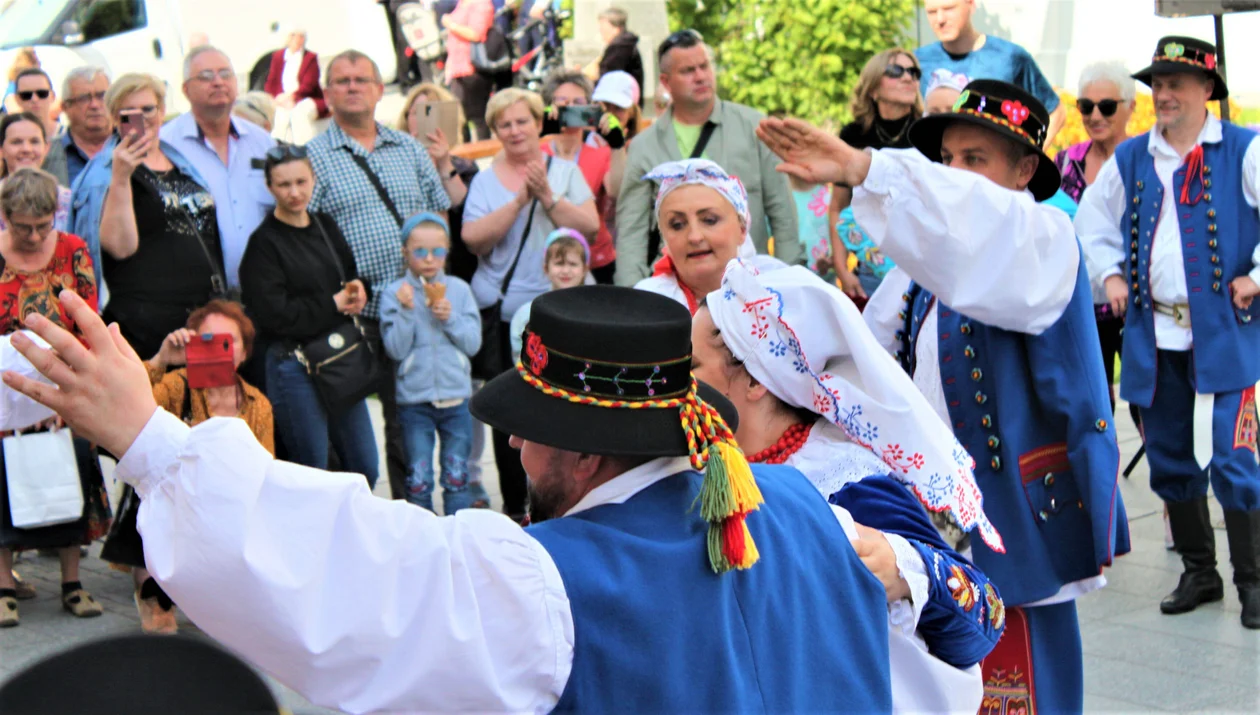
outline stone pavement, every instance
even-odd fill
[[[1162,507],[1148,489],[1145,462],[1130,478],[1120,483],[1130,522],[1134,550],[1108,571],[1109,586],[1079,601],[1084,650],[1087,712],[1255,712],[1260,709],[1260,632],[1244,630],[1239,623],[1239,605],[1233,589],[1228,587],[1226,600],[1177,617],[1160,615],[1157,602],[1176,584],[1180,561],[1163,547]],[[17,569],[40,590],[38,599],[21,603],[22,625],[0,632],[0,682],[30,663],[84,641],[110,635],[138,631],[138,617],[131,601],[131,577],[110,569],[97,558],[99,543],[83,565],[83,582],[103,604],[107,612],[100,618],[77,621],[60,609],[57,598],[59,578],[56,559],[25,555]],[[1138,447],[1138,437],[1122,406],[1119,417],[1122,455],[1125,464]],[[294,713],[327,713],[282,686],[275,682],[277,694]],[[1218,505],[1213,504],[1222,574],[1229,580],[1228,552]],[[482,461],[484,479],[497,509],[499,497],[493,462],[488,450]],[[379,405],[373,401],[373,418],[381,435]],[[384,477],[375,492],[382,497],[389,494]],[[197,634],[196,628],[183,619],[183,632]],[[231,598],[231,585],[226,583],[224,597]]]

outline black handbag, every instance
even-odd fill
[[[322,403],[329,414],[339,414],[376,391],[380,376],[380,365],[356,318],[298,347],[294,352],[295,357],[311,378]],[[340,258],[316,215],[312,214],[311,219],[324,241],[334,261],[343,287],[347,283]]]
[[[488,380],[511,368],[511,354],[504,351],[502,334],[505,329],[502,316],[502,305],[508,288],[516,270],[525,246],[529,238],[538,201],[534,200],[531,204],[528,216],[515,257],[501,284],[498,298],[494,304],[480,310],[482,337],[480,351],[471,359],[471,374],[475,379]],[[546,167],[549,173],[552,159],[549,155]]]
[[[473,66],[479,73],[492,75],[502,73],[510,70],[512,62],[506,37],[499,27],[492,25],[487,32],[485,39],[481,42],[471,42],[471,62]]]

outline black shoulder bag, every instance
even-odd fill
[[[322,403],[330,415],[339,414],[374,392],[380,377],[380,365],[363,334],[358,318],[355,318],[298,347],[294,352],[295,357],[311,378]],[[339,256],[316,214],[311,214],[311,219],[324,241],[334,262],[343,288],[347,281]]]
[[[366,158],[357,154],[349,147],[343,146],[344,150],[348,152],[353,160],[367,177],[372,185],[400,228],[404,224],[404,220],[380,179],[370,166]]]
[[[659,228],[656,224],[654,215],[649,215],[649,234],[647,258],[650,269],[661,249],[661,234]],[[700,158],[707,146],[717,125],[711,121],[706,121],[702,128],[696,144],[688,158],[693,159]]]
[[[502,306],[507,291],[518,265],[525,246],[529,238],[538,202],[536,199],[531,202],[529,214],[513,261],[502,281],[496,302],[480,311],[482,332],[482,340],[480,350],[471,360],[471,371],[474,378],[488,380],[511,368],[510,353],[503,352],[502,334],[507,328],[503,325]],[[549,174],[552,157],[548,156],[546,167]]]

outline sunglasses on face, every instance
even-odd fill
[[[658,49],[658,60],[671,50],[677,48],[688,48],[693,47],[703,42],[703,36],[697,31],[693,29],[683,29],[669,35],[660,45]]]
[[[207,69],[193,75],[192,78],[203,82],[212,82],[216,77],[225,81],[233,79],[235,75],[234,71],[229,68],[223,68],[216,71]]]
[[[1077,107],[1081,114],[1086,117],[1090,116],[1093,112],[1096,106],[1103,117],[1110,117],[1114,115],[1119,107],[1119,100],[1110,99],[1102,100],[1096,103],[1094,101],[1086,99],[1077,99]]]
[[[417,248],[412,251],[412,255],[419,260],[424,260],[431,254],[438,259],[444,259],[447,254],[447,249],[443,247],[438,247],[431,249],[425,248]]]
[[[16,93],[21,101],[29,101],[36,97],[40,99],[48,99],[52,91],[49,89],[42,89],[38,90],[20,91]]]
[[[884,76],[893,79],[899,79],[908,73],[915,81],[919,81],[922,76],[921,70],[917,67],[907,67],[894,63],[886,66],[884,70]]]
[[[77,95],[66,98],[63,103],[69,105],[80,103],[88,103],[94,100],[96,101],[103,102],[106,94],[105,90],[104,91],[90,92]]]

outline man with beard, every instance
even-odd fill
[[[143,365],[118,334],[68,290],[60,297],[90,347],[41,317],[27,323],[52,346],[45,351],[19,332],[12,343],[58,387],[6,372],[5,383],[57,411],[79,433],[122,457],[116,473],[141,493],[147,562],[154,576],[201,629],[317,703],[351,712],[402,711],[850,712],[887,712],[891,708],[887,595],[849,543],[857,532],[848,513],[827,504],[803,475],[788,466],[748,465],[722,415],[734,413],[727,400],[691,376],[691,321],[687,310],[666,297],[624,288],[588,286],[545,294],[534,301],[521,364],[488,383],[471,401],[476,417],[514,436],[532,483],[534,526],[524,530],[502,514],[474,508],[444,518],[403,502],[374,498],[358,475],[332,474],[273,460],[241,420],[210,420],[194,428],[155,406]]]
[[[1257,466],[1255,387],[1260,375],[1260,306],[1252,300],[1260,291],[1260,148],[1254,132],[1224,123],[1208,112],[1206,103],[1228,97],[1228,89],[1217,69],[1216,47],[1199,39],[1173,36],[1160,39],[1151,65],[1132,76],[1152,88],[1158,122],[1151,132],[1121,144],[1084,194],[1076,222],[1094,282],[1103,283],[1114,313],[1125,318],[1120,395],[1140,408],[1153,490],[1167,503],[1169,523],[1185,569],[1175,590],[1160,602],[1161,613],[1179,614],[1224,597],[1224,584],[1216,568],[1215,539],[1206,496],[1209,482],[1224,511],[1229,548],[1245,628],[1260,629],[1260,470]]]
[[[229,289],[239,290],[239,265],[250,236],[275,204],[266,187],[261,168],[255,168],[255,161],[260,163],[275,142],[264,129],[233,116],[231,112],[238,93],[236,74],[227,55],[209,44],[193,48],[185,58],[183,91],[191,106],[190,111],[165,125],[160,134],[162,140],[171,144],[192,164],[208,184],[215,203],[224,263],[223,267]]]
[[[65,155],[68,186],[72,186],[76,178],[90,160],[102,149],[112,130],[112,121],[107,111],[104,99],[110,83],[107,75],[102,68],[94,66],[83,66],[71,70],[63,81],[62,109],[66,119],[66,130],[53,140],[63,144]]]

